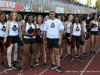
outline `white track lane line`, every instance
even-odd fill
[[[40,73],[38,74],[41,75],[49,69],[49,67]],[[63,57],[64,59],[68,54]]]
[[[80,75],[82,75],[85,71],[92,61],[94,59],[95,55],[94,55],[86,66],[83,70]],[[100,48],[99,48],[96,53],[97,54],[99,52]]]

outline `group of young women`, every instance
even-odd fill
[[[85,56],[87,56],[87,54],[85,51],[86,42],[85,38],[87,34],[87,26],[86,22],[87,18],[87,15],[85,14],[82,15],[82,19],[80,20],[81,19],[77,16],[70,15],[69,14],[68,19],[66,22],[66,17],[62,17],[61,19],[61,15],[58,15],[56,20],[55,16],[55,12],[51,11],[49,13],[49,17],[47,14],[44,18],[44,21],[42,15],[38,15],[37,17],[34,15],[24,15],[23,20],[21,19],[21,15],[16,12],[11,12],[10,17],[7,13],[6,15],[3,13],[0,14],[0,41],[6,42],[7,39],[9,39],[11,43],[12,44],[8,47],[7,48],[7,54],[8,66],[2,70],[10,70],[14,69],[18,69],[18,70],[19,73],[23,71],[23,66],[26,59],[27,55],[29,55],[30,65],[30,70],[34,70],[34,67],[32,67],[40,64],[37,62],[41,61],[40,56],[40,52],[42,52],[43,56],[43,60],[44,62],[43,67],[47,67],[46,59],[46,45],[48,50],[49,48],[51,60],[52,61],[52,65],[49,69],[51,70],[57,68],[56,70],[60,72],[64,72],[63,71],[60,66],[60,60],[64,60],[63,56],[62,58],[64,45],[66,50],[68,51],[68,56],[72,62],[73,58],[74,60],[74,49],[76,53],[77,60],[83,61],[82,57]],[[100,23],[97,20],[97,14],[93,14],[92,19],[89,24],[90,34],[91,32],[90,41],[90,54],[96,54],[95,50],[98,37],[98,28],[100,27]],[[0,56],[1,66],[4,67],[3,56],[4,46],[0,46]],[[28,33],[28,31],[31,27],[33,29],[38,28],[39,30],[39,34],[32,33]],[[18,56],[18,61],[21,61],[21,66],[19,69],[17,68],[17,63],[16,65],[17,59]],[[23,46],[19,46],[19,41],[23,41]],[[36,59],[34,63],[33,62],[34,58],[34,54],[36,55]],[[91,26],[93,22],[95,25],[96,26],[92,27]],[[54,60],[55,58],[57,62],[57,67]],[[21,51],[23,52],[23,56],[21,58]],[[68,43],[71,42],[73,41],[73,44],[71,45]],[[62,35],[66,36],[64,37],[66,38],[62,38]],[[82,51],[80,51],[80,46],[82,49]],[[84,42],[84,44],[81,44],[81,42]],[[63,21],[60,20],[62,19]],[[68,38],[67,40],[65,39]],[[68,40],[70,41],[67,41]]]

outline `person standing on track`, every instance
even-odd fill
[[[54,61],[54,53],[56,58],[57,64],[57,69],[55,69],[59,72],[63,72],[63,71],[60,66],[60,58],[59,51],[59,47],[61,44],[63,31],[64,27],[61,21],[55,18],[55,12],[54,11],[50,11],[49,14],[50,19],[49,20],[45,22],[43,32],[43,40],[44,44],[47,44],[48,48],[50,51],[50,55],[52,63],[52,66],[48,69],[51,70],[56,68],[56,65]],[[47,40],[46,42],[46,38],[47,36]],[[60,32],[60,37],[59,35]],[[47,35],[46,33],[47,31]]]
[[[62,38],[61,44],[59,48],[60,60],[64,60],[64,58],[62,56],[63,52],[63,48],[65,40],[65,38]],[[59,15],[57,17],[61,22],[61,16]],[[64,31],[63,29],[63,33],[64,35]],[[64,17],[63,16],[63,18],[64,18]],[[64,24],[63,23],[63,25],[64,25]]]
[[[84,27],[84,35],[86,38],[86,32],[87,32],[86,28],[86,24],[87,16],[86,14],[83,14],[82,18],[82,22],[81,22]],[[85,39],[85,44],[81,46],[82,52],[81,53],[83,56],[87,56],[87,53],[85,51],[86,41]]]
[[[92,54],[96,55],[95,48],[96,50],[96,45],[98,38],[98,29],[100,26],[100,22],[97,21],[97,14],[93,14],[92,20],[89,25],[89,27],[91,30],[91,34],[90,41],[91,39],[90,46],[90,54]],[[92,23],[95,24],[94,27],[91,27]]]
[[[77,60],[83,61],[83,59],[79,56],[81,55],[80,50],[80,45],[81,37],[82,35],[82,40],[84,40],[83,34],[84,30],[83,28],[84,28],[81,24],[80,26],[79,17],[76,16],[76,18],[75,16],[71,26],[70,31],[70,41],[73,41],[74,42],[72,46],[71,44],[71,57],[70,59],[72,62],[73,58],[73,57],[75,46],[76,43],[76,46],[78,54],[78,59]]]
[[[32,15],[28,15],[26,19],[25,23],[22,28],[22,33],[24,37],[23,51],[22,61],[21,62],[21,66],[18,71],[18,72],[22,72],[23,70],[23,66],[27,56],[29,53],[30,51],[30,68],[28,69],[33,70],[34,70],[33,65],[34,56],[34,52],[36,52],[36,33],[35,35],[32,31],[32,33],[28,33],[28,31],[30,28],[35,29],[36,28],[34,24],[33,26],[32,20],[33,22],[33,16]]]
[[[10,40],[11,44],[7,49],[7,53],[8,65],[7,67],[2,70],[12,70],[12,68],[17,69],[16,63],[17,59],[18,51],[18,46],[19,36],[20,34],[20,38],[22,42],[22,36],[21,29],[21,25],[19,21],[18,20],[18,16],[17,12],[11,12],[10,16],[10,20],[8,22],[7,20],[6,29],[4,41],[5,43],[7,39],[7,35],[9,40]],[[11,55],[13,47],[14,45],[14,51],[13,64],[13,68],[11,65]],[[9,34],[8,35],[8,33],[9,33]]]
[[[38,60],[40,52],[40,50],[42,50],[44,62],[43,67],[47,67],[46,60],[46,55],[45,46],[43,42],[43,29],[44,25],[43,24],[43,19],[42,15],[38,15],[37,18],[37,25],[36,25],[39,30],[40,28],[39,33],[37,36],[38,37],[37,44],[37,48],[38,52],[36,54],[36,62],[32,65],[34,66],[39,65]]]
[[[64,26],[66,34],[66,35],[68,38],[69,40],[70,38],[70,26],[71,28],[73,17],[74,19],[73,15],[69,15],[68,20],[69,21],[66,21]],[[70,47],[67,41],[66,45],[67,45],[68,57],[69,59],[70,57]]]
[[[6,28],[5,15],[1,13],[0,18],[0,41],[2,41],[3,42],[5,35]],[[2,44],[0,47],[0,55],[1,67],[4,67],[3,56],[3,52],[4,48]]]

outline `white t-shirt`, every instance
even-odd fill
[[[64,27],[61,21],[57,19],[53,20],[50,19],[45,22],[43,30],[46,31],[47,31],[47,38],[49,38],[53,39],[54,38],[58,38],[59,40],[59,31],[64,29]]]

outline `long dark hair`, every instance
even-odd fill
[[[83,14],[82,17],[81,21],[83,21],[87,19],[87,14]]]
[[[91,19],[94,20],[95,15],[99,16],[95,13],[94,13]],[[98,22],[98,17],[97,20]]]
[[[75,22],[75,18],[77,17],[78,18],[80,17],[76,16],[75,16],[72,22],[73,25]],[[80,23],[80,19],[79,18],[79,23]]]
[[[32,18],[34,17],[30,14],[26,16],[25,23],[29,22],[28,21],[28,17],[31,16],[32,16]],[[33,24],[33,19],[32,22]]]

